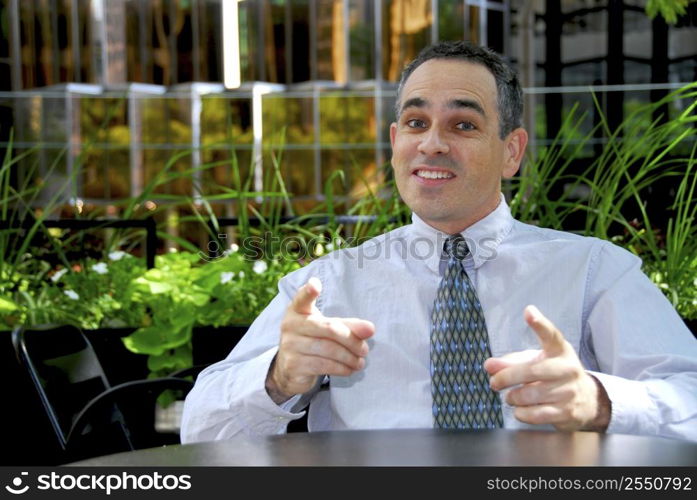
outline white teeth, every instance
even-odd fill
[[[416,173],[417,176],[428,179],[443,179],[455,177],[451,173],[443,171],[436,171],[418,170]]]

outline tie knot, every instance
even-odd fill
[[[460,234],[456,234],[458,235],[451,236],[447,238],[444,244],[444,251],[448,256],[460,261],[464,260],[469,254],[469,250],[465,240]]]

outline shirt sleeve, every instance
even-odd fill
[[[697,341],[667,299],[640,269],[641,261],[626,251],[605,242],[601,247],[587,290],[588,307],[587,326],[590,333],[591,346],[598,364],[597,371],[590,371],[599,380],[607,392],[612,406],[608,432],[652,435],[697,441]]]
[[[269,367],[277,352],[280,335],[280,324],[287,307],[298,289],[312,276],[317,274],[319,266],[311,264],[283,278],[279,283],[279,293],[253,323],[247,332],[226,359],[208,367],[200,373],[194,386],[186,398],[182,417],[181,436],[182,443],[227,439],[238,434],[255,435],[268,435],[285,433],[289,422],[303,416],[306,412],[298,409],[300,400],[306,403],[309,399],[298,395],[281,405],[275,404],[266,391],[265,382]]]

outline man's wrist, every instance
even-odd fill
[[[595,384],[597,390],[596,403],[596,417],[586,426],[581,430],[583,430],[605,433],[610,423],[612,409],[612,405],[606,390],[600,381],[595,376],[588,374]]]
[[[275,404],[280,405],[289,400],[292,396],[285,393],[281,390],[275,378],[276,357],[274,357],[269,368],[265,382],[265,388],[267,393]]]

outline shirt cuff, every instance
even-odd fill
[[[240,382],[239,387],[244,388],[238,396],[240,401],[244,401],[244,408],[243,417],[246,428],[250,434],[281,434],[285,432],[290,421],[298,419],[304,416],[305,412],[294,413],[290,411],[302,395],[296,395],[279,406],[271,398],[266,391],[265,384],[267,374],[278,348],[274,347],[247,362],[237,375]]]
[[[611,415],[607,433],[657,435],[659,427],[660,413],[654,401],[649,395],[646,385],[640,381],[629,380],[624,378],[593,371],[587,371],[602,384],[611,402]]]

